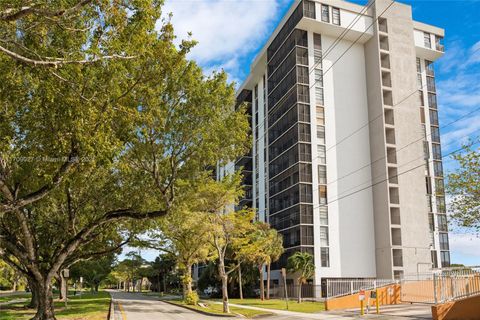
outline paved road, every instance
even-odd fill
[[[223,320],[242,319],[237,317],[226,317],[208,316],[177,306],[158,300],[158,298],[137,293],[130,293],[119,291],[111,291],[115,307],[115,320],[211,320],[218,319]],[[272,310],[267,310],[277,314],[270,316],[261,316],[262,320],[321,320],[326,319],[330,320],[363,319],[389,320],[398,319],[425,319],[423,312],[425,307],[421,311],[417,309],[413,314],[405,314],[405,309],[399,310],[400,308],[392,306],[389,310],[381,315],[370,314],[363,317],[359,317],[359,312],[351,310],[343,312],[326,312],[311,314],[303,314],[295,312]],[[254,307],[249,307],[252,309],[258,309]]]
[[[217,317],[204,315],[184,308],[172,305],[158,300],[158,298],[146,296],[141,294],[112,291],[111,294],[115,302],[115,320],[197,320],[208,320],[221,319],[225,320],[236,319],[240,319],[233,317]]]

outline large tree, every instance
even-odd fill
[[[465,147],[465,152],[456,154],[452,157],[457,161],[458,166],[457,170],[448,175],[448,180],[447,189],[452,198],[450,205],[452,213],[451,217],[456,221],[459,226],[474,229],[477,233],[480,232],[480,148],[476,149],[472,147],[473,143]]]
[[[227,161],[241,154],[246,140],[248,125],[245,115],[232,109],[234,101],[234,86],[227,84],[225,73],[217,73],[206,78],[198,66],[184,57],[195,43],[184,40],[178,48],[174,44],[173,28],[166,20],[157,32],[155,26],[160,16],[161,1],[143,0],[132,2],[111,1],[64,0],[47,1],[43,4],[7,0],[0,5],[0,257],[24,274],[37,298],[38,308],[34,319],[54,319],[51,282],[61,269],[77,261],[116,250],[123,243],[119,236],[132,228],[142,228],[125,219],[145,219],[166,215],[176,203],[176,195],[206,179],[205,169],[221,160]],[[105,244],[100,251],[94,244],[99,238]]]
[[[158,221],[158,229],[148,234],[152,240],[150,241],[151,247],[156,248],[164,252],[169,253],[175,257],[178,268],[182,274],[183,292],[184,297],[188,297],[193,294],[192,287],[192,268],[194,264],[205,262],[211,255],[211,248],[208,242],[210,227],[206,222],[206,213],[192,210],[192,204],[195,205],[195,193],[191,192],[189,197],[190,199],[173,211],[167,218],[163,218]]]

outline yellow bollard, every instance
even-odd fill
[[[364,301],[362,300],[360,302],[361,310],[361,314],[363,317],[364,313]]]
[[[379,300],[378,289],[376,289],[376,313],[379,314]]]

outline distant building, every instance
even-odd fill
[[[239,205],[256,208],[260,220],[268,222],[283,235],[286,252],[274,269],[285,266],[287,257],[297,250],[306,251],[314,254],[316,267],[315,284],[319,285],[322,278],[356,278],[373,277],[389,279],[438,267],[446,267],[450,264],[438,117],[433,62],[443,55],[442,38],[445,30],[412,20],[411,6],[388,0],[376,0],[368,8],[341,0],[310,1],[302,0],[294,3],[251,65],[251,73],[239,89],[237,97],[238,105],[247,102],[253,135],[252,152],[216,172],[220,176],[243,166],[245,195]]]

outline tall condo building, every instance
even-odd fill
[[[219,171],[219,175],[236,170],[243,170],[245,195],[238,205],[256,208],[259,220],[268,222],[282,234],[286,251],[274,269],[284,267],[289,256],[296,251],[305,251],[314,255],[316,270],[314,284],[319,285],[324,278],[359,278],[374,277],[388,279],[450,265],[437,105],[433,62],[443,55],[443,29],[413,21],[411,6],[388,0],[377,0],[363,6],[340,0],[301,0],[294,3],[251,65],[251,72],[238,91],[237,106],[245,104],[251,117],[252,147],[248,154]]]

